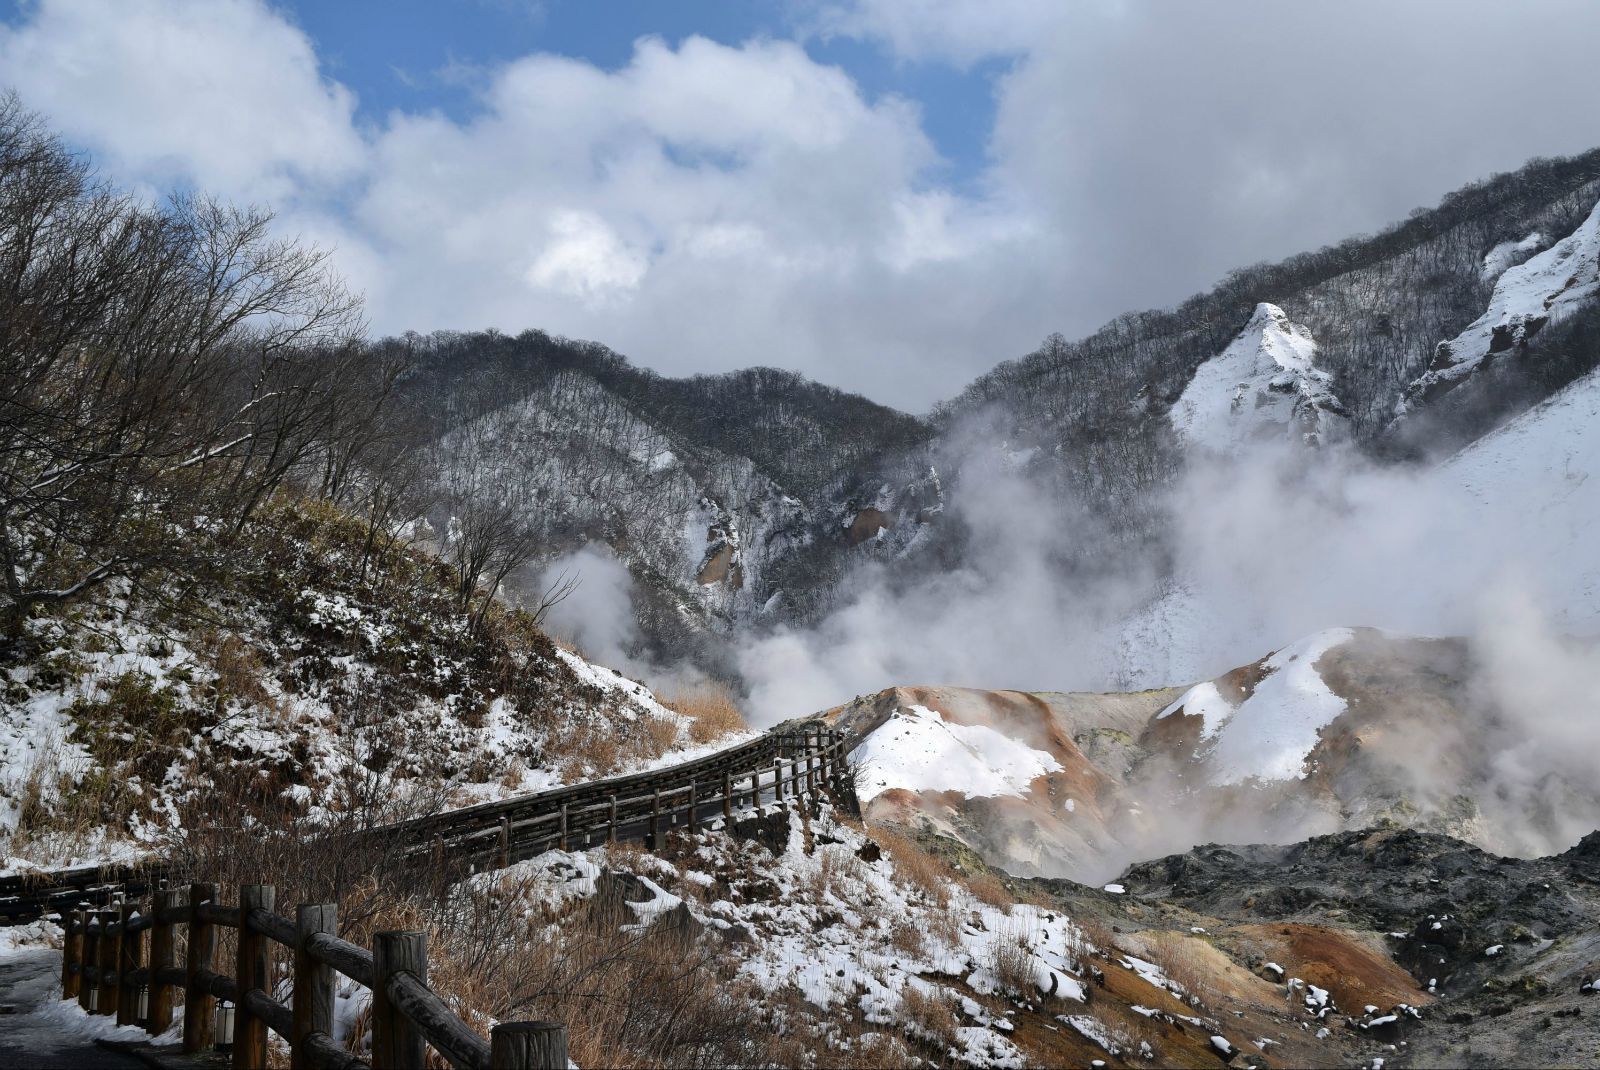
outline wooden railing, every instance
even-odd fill
[[[61,979],[63,998],[76,998],[88,1014],[115,1015],[119,1025],[140,1025],[155,1035],[170,1029],[181,990],[183,1013],[182,1050],[189,1054],[213,1047],[217,1000],[232,1004],[231,1065],[252,1070],[266,1066],[268,1030],[287,1040],[296,1070],[354,1070],[370,1066],[334,1042],[335,976],[342,974],[371,990],[371,1068],[405,1070],[422,1067],[429,1045],[453,1066],[467,1070],[565,1070],[568,1064],[565,1026],[556,1023],[524,1022],[495,1025],[487,1041],[457,1016],[427,985],[426,934],[399,930],[375,934],[370,951],[335,936],[337,909],[333,904],[300,905],[293,921],[274,912],[275,889],[269,885],[241,885],[236,907],[221,905],[216,884],[196,883],[186,893],[163,889],[141,904],[125,903],[115,910],[75,910],[65,919]],[[273,942],[293,950],[291,1003],[277,1001],[269,951]],[[236,952],[230,973],[217,969],[217,928],[235,929]],[[178,964],[174,929],[188,926],[187,954]]]
[[[76,908],[63,916],[62,998],[77,998],[85,1010],[160,1034],[171,1027],[178,988],[184,995],[183,1051],[198,1052],[210,1046],[217,1000],[233,1006],[233,1066],[264,1067],[268,1029],[289,1041],[293,1067],[350,1070],[367,1065],[334,1043],[334,975],[341,974],[371,989],[372,1068],[419,1068],[429,1045],[453,1066],[467,1070],[567,1067],[565,1027],[559,1023],[527,1022],[496,1025],[487,1041],[453,1013],[427,985],[425,934],[418,932],[380,932],[369,951],[337,938],[334,904],[301,904],[293,921],[275,912],[273,885],[241,885],[236,907],[223,907],[215,884],[191,884],[187,893],[151,887],[163,874],[148,867],[117,880],[98,870],[87,872],[88,888],[50,889],[39,910],[55,895],[145,887],[149,898],[104,909]],[[636,838],[657,849],[669,829],[680,825],[692,833],[702,822],[733,821],[737,810],[825,791],[851,806],[855,799],[842,735],[818,722],[776,729],[757,740],[678,766],[448,812],[385,827],[372,834],[402,838],[413,865],[463,873],[499,868],[546,851]],[[269,951],[271,942],[293,950],[291,1004],[274,1000]],[[237,951],[232,974],[216,969],[217,928],[235,929]],[[174,929],[188,926],[186,961],[176,962]]]
[[[660,769],[449,811],[380,828],[364,835],[402,840],[417,865],[447,862],[473,872],[496,868],[557,848],[589,845],[601,841],[636,840],[654,846],[667,829],[681,825],[694,828],[745,803],[825,790],[846,801],[854,798],[845,760],[847,741],[833,729],[815,720],[781,727],[758,738],[698,760]],[[12,924],[67,910],[83,902],[104,906],[119,897],[143,896],[174,875],[160,862],[103,867],[93,866],[42,874],[0,878],[0,924]]]

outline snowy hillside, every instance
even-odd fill
[[[386,819],[489,800],[689,757],[734,740],[695,744],[689,719],[661,705],[646,687],[553,644],[518,613],[497,612],[474,631],[433,561],[401,546],[365,561],[362,525],[323,507],[276,503],[255,538],[236,547],[232,580],[208,590],[204,607],[191,605],[178,590],[152,595],[124,587],[103,604],[32,623],[30,658],[0,666],[0,869],[61,865],[171,848],[219,806],[261,805],[261,820],[339,821],[354,807],[378,807]]]
[[[1387,822],[1453,835],[1498,852],[1531,855],[1563,850],[1600,822],[1600,803],[1586,787],[1591,765],[1561,756],[1566,746],[1531,740],[1523,711],[1484,692],[1482,652],[1465,641],[1411,637],[1369,628],[1333,628],[1310,634],[1263,657],[1186,688],[1111,694],[1024,693],[941,687],[896,687],[828,712],[842,730],[864,739],[853,755],[869,821],[937,830],[1012,873],[1064,876],[1090,884],[1109,879],[1129,862],[1213,842],[1282,842]],[[1536,764],[1540,774],[1530,784],[1503,758],[1513,752]]]
[[[1600,203],[1596,203],[1585,221],[1577,229],[1550,248],[1498,274],[1487,310],[1458,336],[1440,345],[1427,371],[1408,387],[1395,408],[1399,416],[1465,382],[1487,361],[1501,354],[1519,358],[1529,341],[1547,326],[1559,321],[1600,296]],[[1498,262],[1510,252],[1521,251],[1538,238],[1537,233],[1510,247],[1498,246],[1485,259],[1485,277],[1490,277]]]
[[[1237,338],[1219,355],[1201,364],[1168,414],[1173,428],[1187,446],[1219,454],[1236,455],[1257,440],[1286,438],[1314,446],[1331,444],[1349,437],[1348,414],[1334,394],[1330,375],[1313,365],[1318,346],[1305,326],[1291,322],[1281,308],[1262,302]]]
[[[1506,555],[1518,565],[1544,580],[1540,590],[1567,628],[1592,633],[1600,623],[1600,500],[1600,371],[1595,371],[1439,466],[1432,478],[1467,491],[1471,520],[1490,530],[1503,531]]]

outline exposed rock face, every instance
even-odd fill
[[[857,545],[877,537],[881,531],[892,528],[894,520],[893,516],[877,508],[865,508],[856,514],[846,531],[846,542],[850,545]]]
[[[1353,1028],[1393,1028],[1408,1041],[1398,1066],[1558,1065],[1591,1059],[1600,1049],[1600,1023],[1581,987],[1600,959],[1600,832],[1560,855],[1535,859],[1500,858],[1451,837],[1392,827],[1334,834],[1287,846],[1208,846],[1133,866],[1119,880],[1132,899],[1195,911],[1224,946],[1242,956],[1256,955],[1329,989]],[[1388,1014],[1362,1014],[1367,1003],[1385,1012],[1401,1001],[1422,1009],[1419,1017],[1380,1022]],[[1366,960],[1347,949],[1355,939],[1366,939],[1381,952]],[[1338,968],[1319,982],[1312,971],[1337,959]],[[1395,963],[1409,972],[1411,984],[1396,988]]]

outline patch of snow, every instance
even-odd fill
[[[852,763],[864,774],[860,801],[864,804],[887,790],[900,788],[915,792],[958,791],[970,797],[1022,796],[1034,778],[1063,768],[1049,752],[1036,750],[988,726],[954,724],[923,705],[913,705],[906,709],[898,709],[851,754]]]
[[[1201,755],[1211,782],[1221,785],[1240,784],[1252,779],[1264,781],[1302,779],[1307,775],[1304,762],[1318,743],[1320,731],[1345,711],[1346,701],[1331,690],[1314,667],[1325,653],[1353,639],[1351,629],[1335,628],[1317,632],[1277,651],[1265,662],[1265,673],[1250,695],[1233,712],[1215,736],[1215,740]]]
[[[1126,889],[1123,885],[1116,883],[1108,883],[1103,886],[1103,891],[1112,894],[1120,895],[1126,893]]]
[[[1484,256],[1480,276],[1485,282],[1495,280],[1502,274],[1523,254],[1536,250],[1545,240],[1542,233],[1534,231],[1519,241],[1508,241],[1497,244]]]

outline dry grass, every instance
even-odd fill
[[[968,877],[966,883],[968,888],[979,901],[1001,910],[1009,911],[1016,901],[1000,879],[992,873],[986,871]]]
[[[1199,998],[1201,1006],[1212,1003],[1213,989],[1211,977],[1211,964],[1206,961],[1204,942],[1186,934],[1166,931],[1151,931],[1146,934],[1149,960],[1159,967],[1169,980],[1180,989],[1186,998]]]
[[[663,756],[678,743],[680,732],[680,724],[674,719],[667,717],[648,716],[642,719],[641,745],[645,759],[654,759]]]
[[[941,988],[924,993],[915,985],[908,984],[901,992],[900,1020],[909,1037],[930,1043],[942,1053],[955,1043],[958,1023],[953,1001]]]
[[[722,683],[708,682],[663,699],[662,704],[689,719],[689,734],[692,741],[702,744],[713,742],[733,733],[744,731],[749,727],[732,692]]]
[[[879,827],[871,830],[872,836],[892,862],[896,878],[915,890],[921,891],[928,900],[939,906],[948,905],[951,888],[962,880],[946,862],[925,850],[909,837],[895,830]]]
[[[1034,993],[1037,989],[1030,943],[1025,932],[1008,924],[997,933],[992,945],[989,966],[1001,987],[1014,996],[1025,997]]]

